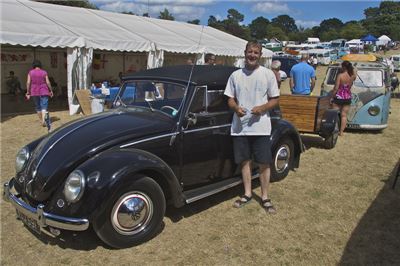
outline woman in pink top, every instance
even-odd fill
[[[336,79],[335,85],[332,92],[333,97],[332,102],[334,108],[340,110],[341,120],[340,130],[339,135],[343,135],[344,129],[346,128],[347,118],[347,114],[350,108],[352,96],[351,92],[351,88],[355,79],[357,75],[355,70],[352,65],[349,61],[343,61],[341,67],[341,71],[338,75]]]
[[[51,84],[49,80],[47,72],[41,69],[42,66],[40,61],[34,60],[33,65],[32,63],[33,68],[29,72],[27,78],[27,90],[26,97],[28,101],[32,97],[35,104],[35,108],[41,122],[42,126],[46,127],[45,118],[48,107],[48,96],[53,97],[53,93],[51,88]]]

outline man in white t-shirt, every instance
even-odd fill
[[[245,55],[245,68],[236,71],[232,73],[228,81],[224,94],[229,97],[228,102],[229,107],[235,112],[232,123],[231,130],[231,134],[233,138],[235,161],[241,165],[241,170],[245,193],[234,203],[234,207],[239,208],[250,202],[252,197],[251,178],[251,161],[258,163],[260,170],[260,178],[262,207],[269,213],[275,213],[275,209],[272,204],[268,196],[268,190],[270,179],[270,165],[272,162],[272,156],[270,143],[271,123],[268,111],[277,105],[279,100],[279,91],[275,75],[271,70],[259,65],[259,61],[262,54],[262,48],[260,44],[255,42],[250,42],[246,44]]]

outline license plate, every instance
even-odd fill
[[[36,220],[29,217],[22,213],[17,210],[16,211],[17,215],[22,222],[31,229],[37,233],[41,234],[40,233],[40,227],[37,221]]]

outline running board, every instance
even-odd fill
[[[222,180],[222,181],[198,188],[186,191],[184,194],[186,199],[186,203],[188,204],[201,199],[220,192],[243,183],[242,180],[241,176],[237,176],[239,177],[234,177],[227,179]],[[252,179],[259,177],[259,173],[257,173],[252,176]]]

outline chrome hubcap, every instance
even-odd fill
[[[282,173],[288,168],[289,164],[290,156],[291,156],[289,146],[285,144],[281,146],[280,146],[276,154],[274,164],[275,162],[275,168],[277,172],[278,173]]]
[[[113,226],[115,230],[124,235],[133,235],[138,233],[144,230],[148,225],[153,215],[153,203],[148,195],[137,191],[127,193],[120,197],[114,206],[111,215],[111,221]]]

